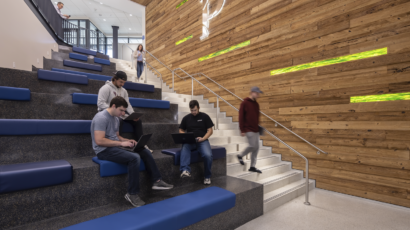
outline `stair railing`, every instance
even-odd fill
[[[148,66],[150,67],[158,74],[159,74],[161,81],[161,90],[162,92],[163,84],[163,80],[162,75],[158,70],[153,67],[146,61],[145,64],[148,65],[147,68],[147,70],[149,70],[148,67]],[[145,75],[145,82],[147,81],[147,77]]]
[[[305,196],[305,200],[304,204],[306,205],[310,205],[309,198],[309,166],[308,159],[303,155],[283,141],[265,128],[261,126],[264,131],[272,137],[284,145],[302,158],[305,162],[305,174],[306,180],[305,184],[306,188]],[[172,71],[172,75],[174,79],[174,77],[175,71],[179,70],[186,74],[188,77],[192,79],[192,87],[193,85],[193,81],[195,81],[206,89],[217,97],[217,115],[219,112],[219,99],[223,100],[223,101],[238,112],[239,112],[239,109],[238,109],[223,98],[212,90],[200,82],[181,68],[177,68],[173,70]],[[218,116],[217,118],[217,126],[218,124]]]

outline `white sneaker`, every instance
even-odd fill
[[[187,177],[191,177],[191,176],[190,172],[186,171],[183,171],[180,177],[183,178]]]
[[[206,185],[210,185],[211,183],[211,179],[209,178],[205,178],[204,181],[205,186]]]

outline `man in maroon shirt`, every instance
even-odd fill
[[[250,96],[244,99],[240,106],[239,117],[239,123],[242,136],[246,136],[248,140],[249,145],[241,154],[237,155],[239,162],[244,166],[244,162],[242,158],[251,152],[251,166],[249,171],[253,172],[262,173],[259,169],[255,168],[256,164],[257,156],[259,148],[259,105],[256,100],[263,92],[256,86],[251,88]]]

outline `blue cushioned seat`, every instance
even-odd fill
[[[127,165],[104,160],[101,160],[96,156],[92,158],[93,162],[94,162],[100,165],[100,176],[102,177],[106,177],[124,174],[128,173],[127,166]],[[141,159],[140,167],[140,171],[145,171],[145,165],[143,161]]]
[[[32,119],[0,119],[0,135],[34,135],[57,134],[77,134],[90,133],[91,124],[91,120],[54,120]]]
[[[72,67],[77,68],[85,69],[89,70],[100,71],[101,73],[102,69],[102,66],[100,65],[91,64],[87,63],[74,61],[70,60],[64,60],[63,62],[64,66]]]
[[[168,155],[170,155],[174,157],[174,165],[180,165],[180,162],[181,148],[174,148],[172,149],[166,149],[162,150],[162,153]],[[215,146],[211,146],[212,153],[213,157],[213,160],[224,158],[226,158],[226,149],[223,147]],[[192,152],[191,150],[191,163],[202,162],[203,160],[200,154],[197,150],[193,150]]]
[[[63,160],[53,160],[55,161],[35,162],[18,164],[8,165],[0,165],[0,193],[4,193],[35,188],[61,184],[64,183],[72,182],[73,177],[72,174],[72,167],[67,161]]]
[[[45,80],[63,82],[88,85],[88,80],[87,76],[78,74],[66,73],[52,71],[39,69],[37,72],[38,78],[38,79]]]
[[[91,55],[95,56],[98,54],[96,53],[98,52],[94,51],[91,50],[78,47],[74,47],[73,46],[72,51],[75,52]]]
[[[13,100],[26,101],[30,101],[31,97],[31,92],[29,89],[25,88],[20,88],[10,87],[0,86],[0,99],[3,100]]]
[[[209,187],[204,189],[182,195],[140,207],[131,209],[121,212],[92,220],[65,228],[65,230],[129,230],[133,229],[144,230],[176,230],[181,229],[205,219],[206,219],[235,207],[236,195],[230,191],[217,187]]]
[[[62,72],[69,73],[86,75],[89,79],[107,81],[111,81],[112,77],[110,76],[82,72],[69,70],[60,69],[56,68],[52,68],[52,71]],[[138,83],[130,82],[128,81],[124,84],[123,88],[127,89],[128,90],[140,91],[149,92],[154,92],[155,89],[154,85],[150,85]]]
[[[98,58],[94,58],[94,62],[97,63],[106,65],[110,65],[111,64],[109,60]]]
[[[99,80],[105,81],[110,80],[113,78],[109,76],[96,74],[83,72],[77,71],[67,70],[55,68],[52,68],[52,71],[59,72],[70,73],[75,74],[79,74],[84,75],[88,77],[88,79]]]
[[[166,101],[151,99],[133,98],[129,98],[130,103],[133,107],[148,108],[152,108],[169,109],[170,107],[170,102]],[[72,93],[72,102],[75,104],[86,104],[97,105],[98,95],[96,94]]]
[[[87,59],[89,58],[85,55],[83,55],[75,53],[70,53],[69,56],[69,58],[74,59],[85,61],[89,60]]]

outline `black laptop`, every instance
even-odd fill
[[[146,144],[147,144],[152,135],[153,134],[145,134],[147,135],[142,135],[139,140],[137,144],[133,147],[117,147],[119,148],[127,151],[134,152],[138,152],[144,149]]]
[[[171,134],[175,144],[190,144],[197,143],[197,142],[196,138],[195,138],[193,133],[173,133],[175,134]]]

